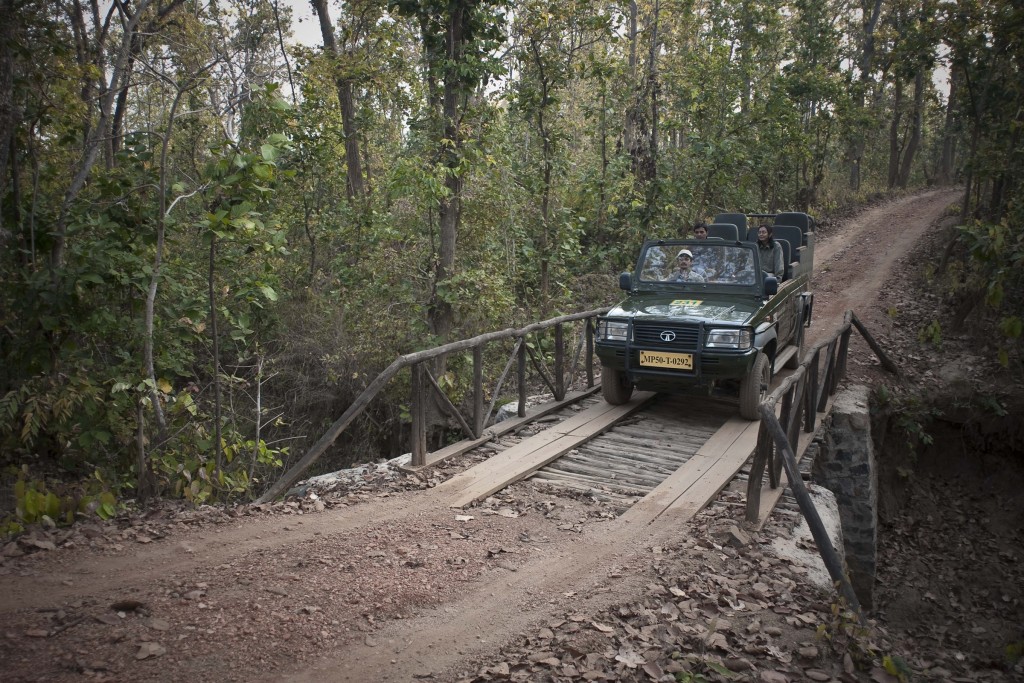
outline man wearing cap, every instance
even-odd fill
[[[705,278],[693,270],[692,271],[693,255],[689,249],[683,248],[677,254],[675,267],[667,280],[671,282],[697,282],[701,283],[705,282]]]

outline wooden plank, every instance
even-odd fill
[[[666,471],[667,475],[679,467],[688,458],[656,458],[636,450],[627,452],[620,449],[609,448],[599,444],[595,442],[587,444],[580,449],[580,456],[592,455],[596,458],[607,459],[628,463],[635,467],[653,468]],[[569,457],[577,457],[571,455]]]
[[[629,403],[619,406],[610,406],[603,401],[558,425],[553,426],[477,466],[458,475],[452,480],[459,479],[450,488],[461,490],[466,488],[466,495],[470,494],[468,486],[462,482],[478,480],[473,490],[485,490],[503,481],[507,482],[476,497],[485,497],[542,467],[549,462],[597,435],[620,418],[637,410],[654,396],[649,392],[639,392]],[[556,441],[565,449],[556,455],[547,447]],[[558,429],[566,422],[570,423],[570,430]],[[544,459],[543,463],[535,466],[535,461]],[[559,437],[564,437],[565,441],[559,441]],[[462,507],[472,501],[457,506]],[[595,419],[587,420],[592,415]]]
[[[664,477],[652,472],[646,472],[621,466],[615,466],[606,461],[595,463],[587,463],[568,460],[564,456],[550,466],[547,471],[557,471],[572,474],[579,474],[594,477],[602,477],[614,483],[629,482],[639,482],[652,488],[660,483]]]
[[[561,434],[552,428],[535,436],[500,454],[500,461],[492,467],[480,469],[486,462],[462,473],[478,479],[470,485],[463,487],[449,505],[453,507],[464,507],[475,501],[486,497],[527,476],[560,456],[599,434],[620,419],[643,407],[655,395],[651,392],[637,392],[629,403],[614,407],[610,411],[600,404],[579,414],[576,419],[591,412],[595,417],[589,424],[579,425],[571,429],[571,433]],[[546,434],[560,437],[553,440],[549,437],[541,438]],[[515,451],[512,457],[504,457],[511,451]]]
[[[696,454],[681,467],[647,495],[618,518],[626,523],[647,524],[655,519],[675,500],[707,473],[719,457],[702,454]]]
[[[569,392],[563,401],[547,403],[532,408],[525,417],[517,417],[506,420],[485,430],[482,436],[476,439],[466,439],[426,455],[426,464],[421,466],[405,466],[398,468],[406,472],[415,472],[434,465],[448,458],[463,454],[493,439],[515,430],[539,418],[547,415],[579,401],[597,392],[601,388],[597,386],[580,392]]]
[[[745,433],[743,438],[737,440],[731,449],[716,460],[701,479],[670,504],[657,521],[661,522],[669,521],[679,523],[690,519],[708,504],[724,489],[740,470],[756,446],[758,427],[758,423],[751,423],[754,428]]]
[[[653,489],[657,482],[649,483],[616,479],[609,479],[600,473],[590,474],[583,472],[563,471],[546,468],[542,471],[535,473],[536,478],[548,477],[570,481],[574,480],[584,483],[591,483],[596,486],[603,486],[616,487],[624,490],[639,491],[645,493]]]
[[[598,403],[548,428],[550,430],[558,431],[560,434],[567,435],[577,429],[585,426],[593,420],[601,417],[616,410],[619,406],[614,406],[602,400]]]
[[[545,430],[509,448],[466,470],[457,474],[450,479],[438,485],[434,490],[456,493],[465,490],[482,481],[487,481],[501,476],[504,471],[515,468],[517,462],[552,443],[567,436],[550,430]]]

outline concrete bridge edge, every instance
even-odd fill
[[[851,385],[839,390],[834,400],[830,427],[822,433],[819,453],[814,462],[812,479],[834,493],[839,510],[846,560],[852,586],[865,609],[873,608],[874,586],[877,563],[878,505],[878,477],[876,457],[872,443],[869,388],[863,385]]]

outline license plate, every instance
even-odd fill
[[[693,354],[688,354],[648,351],[640,350],[640,365],[643,366],[668,368],[682,370],[693,370]]]

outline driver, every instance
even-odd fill
[[[703,276],[692,269],[693,261],[693,255],[690,250],[683,248],[677,254],[675,267],[667,279],[670,282],[697,282],[702,283],[706,281]]]

